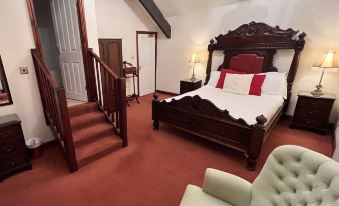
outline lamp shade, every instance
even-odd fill
[[[197,63],[201,63],[200,62],[199,54],[197,53],[193,53],[189,62],[189,63],[193,64]]]
[[[336,56],[336,52],[332,51],[329,51],[327,52],[319,58],[317,62],[312,66],[315,67],[328,69],[326,68],[338,68],[338,66]]]

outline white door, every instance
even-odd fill
[[[139,69],[139,76],[140,96],[141,96],[153,93],[155,90],[155,35],[145,34],[138,34],[138,47]]]
[[[76,4],[76,0],[50,0],[50,3],[52,12],[54,28],[56,34],[57,44],[59,52],[59,57],[61,69],[62,78],[64,87],[66,92],[66,97],[72,99],[84,101],[87,101],[87,95],[83,61],[82,54],[80,36],[78,22],[77,9]]]

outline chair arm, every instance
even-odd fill
[[[206,171],[205,176],[203,187],[204,192],[220,199],[230,204],[237,206],[249,206],[251,201],[251,188],[252,184],[245,180],[241,178],[234,175],[217,170],[208,168]]]

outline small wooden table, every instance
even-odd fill
[[[314,96],[308,91],[300,91],[298,95],[298,99],[297,103],[290,127],[293,128],[299,128],[308,129],[317,132],[321,134],[326,134],[328,127],[329,123],[328,122],[330,114],[332,110],[333,105],[336,99],[336,94],[326,93],[321,96]]]
[[[189,79],[184,79],[186,80],[181,80],[180,83],[180,94],[183,94],[188,92],[193,91],[200,88],[202,84],[202,80],[198,80],[192,81]]]

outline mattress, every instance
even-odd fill
[[[222,110],[228,110],[231,116],[237,119],[242,118],[247,124],[251,125],[256,124],[256,117],[262,115],[263,115],[267,118],[268,122],[271,120],[281,106],[283,105],[284,101],[283,97],[279,96],[271,95],[266,95],[264,94],[260,96],[248,95],[241,95],[222,91],[222,90],[209,85],[206,85],[197,90],[190,92],[177,96],[166,99],[163,101],[170,102],[173,98],[178,100],[186,96],[193,96],[197,95],[204,99],[211,101],[215,106]]]

